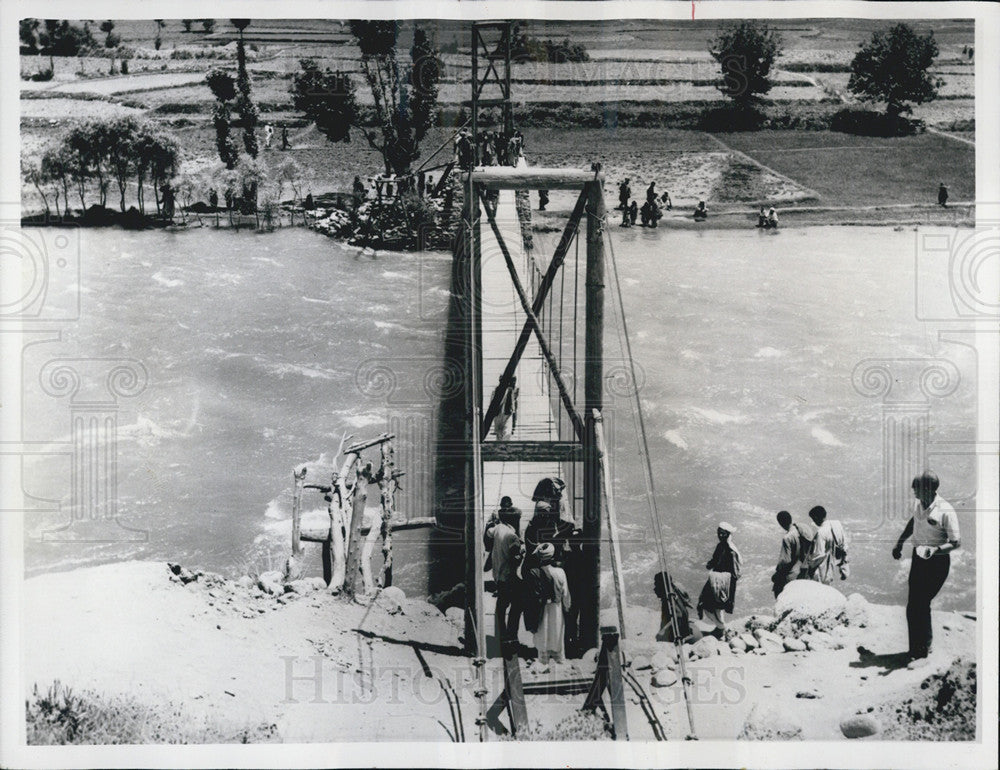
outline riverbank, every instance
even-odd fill
[[[384,590],[374,601],[349,602],[330,595],[315,578],[282,586],[277,573],[231,579],[160,562],[126,562],[39,576],[25,581],[21,597],[27,609],[21,635],[27,699],[36,684],[42,693],[56,680],[78,693],[106,699],[127,698],[135,711],[153,719],[172,713],[174,722],[239,740],[300,741],[474,740],[476,709],[471,661],[460,653],[461,611],[442,612],[421,598],[407,598],[396,588]],[[855,594],[834,614],[826,613],[809,628],[790,613],[780,617],[755,616],[730,623],[755,645],[700,643],[688,649],[698,737],[721,739],[842,739],[849,719],[886,738],[913,736],[913,726],[961,706],[967,739],[974,738],[975,671],[976,619],[971,613],[935,612],[935,651],[922,667],[908,668],[890,655],[906,647],[904,608],[870,604]],[[633,672],[670,739],[682,739],[688,730],[681,690],[667,644],[653,640],[659,618],[652,610],[629,608],[625,646]],[[528,697],[528,718],[550,728],[574,717],[584,696]],[[630,691],[626,700],[631,740],[652,740],[654,735],[637,697]],[[937,706],[919,703],[928,680],[954,688],[957,670],[963,671],[958,694]],[[592,653],[552,674],[586,676],[593,673]],[[498,695],[503,679],[497,659],[487,665],[489,693]],[[602,622],[616,622],[615,610],[606,607]],[[525,681],[543,676],[526,665]],[[860,656],[858,646],[869,648],[876,656]],[[171,742],[176,736],[161,734],[160,741]]]

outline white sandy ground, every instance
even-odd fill
[[[448,617],[421,600],[394,601],[387,595],[368,608],[311,588],[277,598],[233,581],[206,576],[186,585],[173,581],[164,563],[128,562],[35,577],[24,582],[23,689],[26,695],[36,683],[44,690],[55,678],[76,689],[92,689],[107,694],[127,694],[156,705],[170,704],[234,730],[274,723],[281,741],[296,742],[363,740],[454,740],[456,722],[442,683],[456,690],[466,739],[476,740],[476,708],[469,660],[459,654],[460,610],[450,610]],[[842,739],[838,724],[843,717],[915,693],[924,677],[943,670],[959,655],[975,659],[975,621],[958,613],[935,613],[936,650],[925,667],[915,670],[862,666],[855,646],[862,644],[879,654],[905,650],[904,608],[870,605],[868,627],[839,627],[833,635],[845,645],[841,650],[756,654],[727,652],[689,664],[694,684],[694,715],[699,738],[734,739],[755,705],[778,721],[801,726],[803,739]],[[630,607],[626,650],[635,660],[636,672],[671,740],[684,738],[688,730],[680,686],[653,687],[647,661],[656,648],[657,612]],[[551,725],[581,705],[584,695],[527,697],[529,719]],[[625,688],[631,740],[653,740],[653,732],[630,688]],[[487,668],[491,703],[501,689],[499,661],[491,659]],[[552,674],[569,676],[592,673],[593,663],[575,662]],[[615,610],[606,610],[601,623],[617,623]]]

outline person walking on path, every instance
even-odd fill
[[[776,599],[788,583],[798,578],[802,568],[803,539],[798,528],[793,521],[791,514],[785,510],[781,510],[777,515],[777,521],[786,534],[782,538],[778,562],[774,573],[771,578],[773,586],[773,593]]]
[[[941,182],[938,189],[938,203],[940,206],[945,207],[947,203],[949,195],[948,189],[945,184]]]
[[[846,533],[840,521],[828,519],[826,510],[821,506],[815,506],[809,512],[809,517],[817,527],[816,535],[811,552],[807,555],[809,578],[828,585],[835,582],[838,573],[841,580],[846,580],[849,574]]]
[[[496,584],[497,598],[495,613],[496,634],[503,655],[516,651],[521,612],[521,588],[517,570],[524,557],[524,548],[519,534],[521,511],[513,505],[510,496],[503,496],[497,514],[484,531],[484,545],[489,552],[493,577]]]
[[[892,552],[893,559],[901,559],[904,542],[912,536],[913,547],[908,584],[908,600],[906,608],[909,642],[909,657],[916,659],[927,658],[932,648],[933,634],[930,604],[943,586],[949,574],[951,562],[950,553],[960,546],[960,531],[957,515],[952,505],[937,495],[939,480],[934,472],[928,471],[913,479],[912,488],[915,499],[910,505],[910,517]]]
[[[291,146],[289,140],[288,130],[287,126],[282,126],[281,141],[282,142],[281,149],[283,150],[288,150]]]
[[[550,661],[561,664],[564,660],[564,612],[570,609],[571,601],[564,570],[554,563],[555,549],[550,542],[538,546],[538,559],[541,570],[547,577],[552,590],[551,594],[542,608],[538,629],[534,635],[535,646],[538,652],[538,660],[545,667]]]
[[[715,626],[712,633],[720,638],[725,627],[722,611],[733,614],[734,610],[736,584],[742,572],[742,559],[740,553],[731,540],[731,536],[735,531],[735,527],[726,522],[721,522],[717,529],[718,544],[706,566],[709,571],[709,576],[701,592],[697,608],[700,619],[705,619]]]

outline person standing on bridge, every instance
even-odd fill
[[[516,652],[521,613],[521,587],[518,569],[524,557],[524,547],[519,535],[521,511],[513,505],[510,496],[503,496],[497,514],[487,526],[484,532],[484,545],[489,553],[497,594],[495,613],[496,634],[503,655]]]
[[[551,587],[551,594],[542,608],[538,628],[534,635],[534,640],[539,662],[545,667],[551,661],[558,664],[564,662],[564,635],[565,629],[563,613],[571,608],[571,601],[564,570],[555,563],[555,549],[551,543],[544,543],[538,547],[537,552],[539,564]]]
[[[736,585],[742,570],[742,559],[738,550],[731,540],[731,536],[735,531],[735,527],[726,522],[721,522],[717,529],[718,543],[706,567],[709,571],[709,576],[700,594],[697,607],[699,618],[706,620],[714,626],[712,633],[721,639],[725,626],[722,612],[734,613],[734,609]]]

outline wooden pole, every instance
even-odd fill
[[[595,410],[592,416],[599,459],[602,471],[602,483],[603,497],[608,519],[608,533],[612,571],[614,582],[619,621],[620,638],[623,643],[626,636],[625,616],[627,605],[624,589],[624,581],[621,572],[622,562],[618,537],[617,517],[611,487],[611,475],[606,444],[604,439],[603,422],[601,414]],[[624,656],[623,645],[621,645]]]
[[[301,515],[301,499],[303,484],[307,471],[306,465],[299,471],[293,471],[293,490],[292,513],[292,555],[296,556],[301,552],[300,537]]]
[[[387,441],[380,445],[382,463],[379,478],[379,485],[381,493],[382,522],[381,527],[383,563],[380,574],[379,585],[383,587],[392,585],[392,535],[394,508],[394,499],[398,476],[395,471],[394,452],[391,442]]]
[[[472,91],[471,116],[471,123],[473,154],[473,167],[480,165],[478,138],[478,97],[479,89],[478,60],[479,34],[477,26],[474,22],[471,26],[472,65],[471,76]]]
[[[604,246],[603,239],[605,209],[601,184],[596,180],[588,183],[586,261],[584,409],[585,417],[583,477],[583,539],[584,597],[581,603],[580,624],[580,638],[584,649],[597,646],[599,642],[601,508],[601,470],[595,432],[594,414],[603,408],[602,392],[603,388]]]
[[[361,529],[367,497],[367,488],[371,475],[370,462],[358,470],[352,495],[352,515],[348,535],[346,573],[344,584],[344,593],[349,597],[353,598],[356,594],[358,577],[360,570],[361,538]]]

